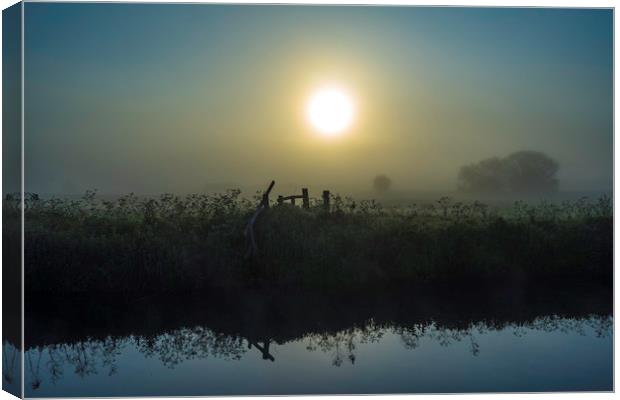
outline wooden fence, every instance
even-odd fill
[[[246,257],[256,256],[258,252],[254,232],[254,225],[258,217],[262,212],[264,210],[270,208],[270,203],[269,196],[276,182],[272,180],[266,191],[262,195],[261,201],[256,210],[248,222],[244,231],[244,235],[248,242],[248,249],[246,253]],[[302,188],[302,192],[301,195],[298,194],[286,196],[279,195],[277,199],[277,205],[283,205],[287,200],[293,205],[295,205],[295,199],[302,199],[302,208],[309,209],[310,205],[309,192],[307,188]],[[330,190],[324,190],[322,194],[323,206],[324,211],[329,212],[330,206]]]

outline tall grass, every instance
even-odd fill
[[[479,202],[465,203],[443,198],[432,204],[385,209],[375,201],[360,201],[334,195],[329,212],[325,212],[318,200],[313,200],[309,210],[287,205],[273,206],[259,217],[256,227],[258,255],[250,259],[245,258],[247,244],[242,232],[260,196],[250,199],[243,198],[238,189],[215,195],[195,194],[183,197],[167,194],[154,198],[141,198],[132,194],[110,201],[101,199],[91,190],[78,200],[54,199],[43,200],[31,193],[25,199],[25,258],[26,290],[32,293],[118,293],[132,297],[168,291],[174,292],[254,285],[360,288],[381,285],[439,282],[474,284],[499,281],[512,283],[524,280],[573,278],[611,281],[613,249],[613,223],[611,199],[604,197],[595,201],[584,199],[574,202],[529,204],[518,202],[508,209],[494,210]],[[5,230],[19,232],[19,221],[20,199],[9,195],[4,202]],[[19,235],[10,235],[8,246],[18,246]]]

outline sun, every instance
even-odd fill
[[[343,89],[332,87],[318,89],[313,93],[308,102],[307,107],[307,117],[311,125],[320,133],[326,136],[336,136],[342,133],[351,126],[354,116],[354,104],[349,95]]]

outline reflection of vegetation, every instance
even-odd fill
[[[2,346],[3,356],[3,363],[2,367],[3,373],[3,377],[4,381],[10,384],[14,382],[15,364],[18,355],[17,348],[6,341],[4,341]]]
[[[81,377],[98,370],[113,373],[123,365],[117,365],[117,357],[127,347],[172,369],[187,360],[213,358],[232,360],[247,358],[278,362],[285,357],[276,346],[292,342],[305,346],[307,350],[324,354],[335,367],[368,362],[360,352],[365,343],[378,343],[387,335],[401,341],[404,349],[413,350],[432,341],[445,347],[459,342],[475,356],[486,351],[480,337],[490,332],[502,331],[509,335],[522,336],[532,331],[573,332],[602,337],[612,332],[612,290],[608,285],[564,282],[558,285],[553,281],[540,285],[520,285],[515,288],[498,287],[493,290],[455,290],[452,286],[416,287],[409,285],[403,290],[364,291],[363,296],[356,292],[298,291],[279,291],[255,289],[212,291],[199,296],[162,296],[118,307],[107,304],[74,301],[70,298],[48,298],[36,307],[26,309],[26,322],[30,327],[25,338],[34,372],[37,364],[37,350],[43,353],[40,379],[54,382],[69,370]],[[37,377],[27,368],[27,383]]]
[[[586,328],[592,329],[595,333],[596,337],[602,338],[607,337],[612,333],[613,321],[612,317],[595,317],[583,319],[567,319],[556,316],[547,316],[538,318],[526,326],[531,329],[535,330],[539,330],[547,332],[559,331],[564,333],[573,332],[577,333],[581,335],[585,335],[584,330]]]
[[[39,369],[42,355],[46,356],[47,375],[52,383],[62,378],[64,365],[70,366],[75,374],[81,378],[98,373],[100,368],[111,375],[119,371],[115,361],[125,347],[133,346],[146,357],[156,357],[170,369],[187,360],[214,357],[238,361],[247,351],[245,344],[251,341],[240,336],[215,332],[203,327],[177,329],[151,337],[138,336],[118,339],[108,337],[101,340],[85,340],[72,343],[56,344],[31,348],[26,354],[28,362],[33,360],[28,371],[32,389],[36,390],[41,384],[42,380]],[[405,349],[412,350],[419,346],[422,339],[434,341],[443,347],[467,341],[472,355],[476,356],[482,351],[476,337],[490,332],[511,329],[515,331],[538,330],[549,332],[576,332],[584,335],[586,329],[594,330],[596,337],[606,337],[612,333],[613,321],[611,316],[593,316],[581,319],[546,316],[527,322],[497,323],[481,321],[469,323],[462,327],[441,326],[433,322],[421,323],[410,326],[388,325],[377,325],[371,320],[362,325],[331,332],[310,332],[301,338],[308,351],[320,351],[330,355],[332,366],[341,367],[345,361],[354,365],[357,359],[356,351],[359,345],[379,342],[385,334],[391,333],[399,336]],[[250,353],[255,357],[261,353]]]
[[[610,285],[548,281],[543,285],[536,284],[466,290],[440,285],[407,286],[401,290],[396,289],[356,292],[317,290],[273,290],[269,289],[211,290],[201,295],[183,296],[160,296],[130,303],[122,302],[116,305],[105,302],[52,296],[29,302],[25,312],[27,352],[25,356],[26,382],[29,390],[52,384],[66,375],[84,377],[98,373],[124,373],[122,360],[139,354],[172,369],[188,360],[216,359],[237,360],[243,358],[268,363],[278,363],[287,358],[281,345],[295,343],[321,355],[327,366],[363,365],[373,360],[366,359],[365,344],[377,344],[376,349],[381,351],[380,341],[401,341],[403,351],[412,350],[430,343],[447,346],[457,343],[475,356],[486,352],[482,336],[490,332],[502,331],[504,335],[525,335],[532,331],[585,333],[589,336],[604,337],[612,332],[612,291]],[[12,358],[4,356],[5,365]]]
[[[132,298],[163,291],[183,291],[215,286],[242,286],[254,282],[287,286],[355,288],[426,281],[513,281],[515,277],[569,276],[605,280],[610,279],[612,268],[612,212],[610,200],[566,202],[560,205],[546,203],[536,206],[518,203],[511,209],[498,214],[479,202],[467,204],[444,198],[432,205],[385,209],[373,201],[360,202],[335,196],[328,214],[314,201],[309,211],[287,205],[273,207],[261,215],[256,229],[260,262],[245,261],[243,228],[256,203],[241,198],[239,190],[217,195],[163,196],[157,199],[141,199],[131,194],[114,201],[99,200],[92,191],[79,200],[43,200],[32,194],[26,200],[27,290],[32,292],[81,293],[121,292]],[[5,214],[17,213],[17,202],[5,200]]]
[[[402,341],[405,348],[411,350],[416,349],[419,345],[420,338],[424,336],[426,333],[428,326],[420,323],[421,324],[415,324],[411,326],[402,327],[398,327],[394,329],[394,333],[398,334]]]
[[[480,352],[480,346],[476,340],[475,334],[484,334],[494,331],[498,331],[511,328],[516,337],[523,337],[528,330],[551,332],[574,333],[585,335],[586,328],[591,329],[597,338],[607,337],[612,333],[613,321],[612,316],[593,316],[581,319],[571,318],[563,318],[555,316],[545,316],[537,318],[530,322],[524,322],[505,324],[490,323],[482,322],[472,323],[466,328],[450,328],[438,326],[433,323],[427,326],[420,325],[411,327],[399,327],[393,328],[393,332],[399,335],[405,347],[409,349],[417,349],[422,338],[430,339],[445,347],[457,342],[469,340],[470,352],[476,357]]]
[[[146,357],[156,357],[169,368],[173,368],[181,362],[193,359],[203,359],[209,356],[220,358],[238,360],[246,351],[242,338],[214,332],[206,328],[196,327],[192,329],[183,328],[164,333],[153,337],[143,337],[139,336],[120,338],[107,337],[100,340],[89,339],[72,342],[33,347],[27,351],[26,357],[30,364],[28,372],[32,389],[36,390],[41,384],[40,364],[43,354],[48,359],[45,363],[50,381],[54,383],[63,377],[64,366],[69,366],[78,377],[83,378],[103,370],[110,376],[118,372],[117,358],[127,346],[133,346]]]
[[[43,375],[48,376],[51,383],[55,383],[63,377],[65,366],[69,366],[74,374],[82,378],[95,374],[102,370],[106,371],[108,375],[114,375],[117,371],[116,358],[120,355],[123,349],[131,340],[127,338],[120,339],[108,337],[100,340],[87,339],[70,343],[62,343],[39,346],[30,349],[25,353],[28,365],[27,375],[30,379],[31,388],[35,390],[42,384],[41,369],[41,361],[45,356],[47,371]]]
[[[28,365],[31,378],[31,387],[36,390],[41,384],[41,380],[39,375],[40,373],[40,366],[42,354],[42,350],[38,348],[36,352],[33,350],[26,353],[26,358],[28,362]],[[37,358],[33,365],[33,357]]]
[[[192,359],[206,359],[209,355],[219,358],[238,360],[246,350],[243,343],[243,338],[221,334],[217,334],[211,330],[201,327],[197,327],[192,329],[184,328],[162,334],[156,337],[142,338],[136,338],[136,346],[145,356],[150,357],[156,356],[165,365],[171,368],[184,361]]]
[[[82,378],[98,372],[97,367],[98,363],[107,370],[108,375],[113,375],[116,371],[115,361],[117,356],[119,356],[123,347],[127,344],[127,339],[119,339],[108,337],[102,340],[86,340],[73,343],[57,344],[51,345],[46,348],[49,355],[49,364],[50,370],[55,371],[51,375],[59,379],[62,375],[62,370],[61,366],[64,362],[73,367],[74,373]]]
[[[321,350],[322,352],[331,353],[333,358],[332,365],[340,367],[345,359],[354,364],[356,360],[356,356],[354,352],[359,344],[373,343],[378,342],[385,332],[382,329],[371,323],[361,327],[355,328],[351,328],[332,333],[320,333],[307,335],[305,339],[307,344],[305,348],[309,351]]]

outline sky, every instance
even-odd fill
[[[92,188],[108,194],[134,193],[193,192],[223,188],[265,185],[274,178],[281,185],[320,187],[346,193],[369,189],[374,175],[388,174],[397,190],[455,190],[460,166],[522,150],[542,151],[559,162],[560,190],[611,190],[613,182],[613,13],[606,9],[446,8],[355,6],[274,6],[179,4],[67,4],[25,3],[25,145],[26,191],[58,194],[79,193]],[[351,126],[337,137],[323,137],[308,121],[305,108],[314,91],[329,84],[345,89],[356,110]]]
[[[21,106],[21,82],[19,78],[21,74],[21,48],[19,39],[21,31],[21,6],[14,5],[2,11],[2,61],[3,65],[2,78],[2,179],[3,200],[6,194],[21,191],[21,152],[21,120],[20,116]]]

